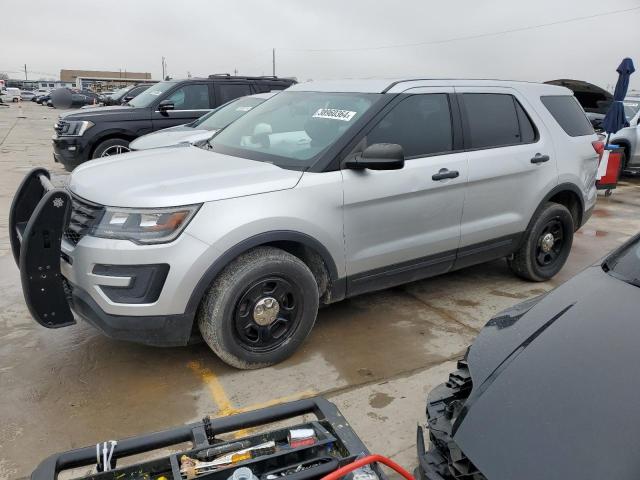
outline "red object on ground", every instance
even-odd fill
[[[399,474],[407,480],[415,480],[413,476],[403,468],[388,458],[376,454],[364,457],[344,466],[325,476],[320,480],[337,480],[349,473],[359,468],[372,463],[381,463],[396,471]]]
[[[603,189],[608,190],[615,189],[617,185],[621,169],[622,156],[624,153],[624,149],[620,148],[609,149],[610,152],[606,172],[599,180],[596,180],[596,186],[599,191]]]

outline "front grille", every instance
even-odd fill
[[[70,242],[75,245],[92,229],[101,218],[104,212],[104,207],[100,205],[92,203],[72,195],[72,211],[69,224],[64,233],[64,237]]]

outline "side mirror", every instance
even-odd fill
[[[127,103],[135,97],[131,96],[125,96],[122,100],[123,103]],[[162,105],[162,104],[164,101],[159,104]],[[170,109],[173,109],[173,105],[172,103],[172,108]]]
[[[174,110],[175,107],[173,102],[170,100],[162,100],[158,105],[158,109],[160,112],[164,112],[170,110]]]
[[[395,144],[378,143],[369,146],[360,154],[349,160],[345,163],[345,167],[351,169],[391,170],[403,169],[404,165],[404,153],[401,145]]]

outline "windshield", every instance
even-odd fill
[[[147,107],[153,103],[158,97],[174,86],[178,82],[170,81],[166,81],[164,82],[160,82],[154,85],[148,89],[136,96],[135,98],[128,102],[128,105],[135,107]]]
[[[131,87],[125,87],[114,91],[107,95],[113,99],[117,99],[122,96],[124,95],[124,93],[128,91]]]
[[[317,92],[285,92],[258,106],[223,130],[210,141],[212,150],[230,155],[273,163],[284,168],[303,170],[313,165],[317,157],[354,126],[364,114],[383,95],[375,94]]]
[[[638,112],[640,108],[640,99],[628,99],[623,102],[624,107],[625,115],[628,121],[632,119]]]
[[[220,130],[233,122],[251,110],[256,106],[264,102],[265,98],[243,97],[232,101],[207,114],[194,122],[191,126],[195,128],[210,130]]]
[[[640,287],[640,234],[628,245],[620,251],[609,257],[603,265],[604,269],[611,275],[633,285]]]

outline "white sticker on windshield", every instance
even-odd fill
[[[164,92],[158,91],[152,91],[148,93],[151,95],[158,96],[162,94]]]
[[[241,106],[237,108],[236,107],[236,111],[246,112],[252,109],[252,107],[250,106]]]
[[[331,109],[321,108],[314,113],[313,118],[322,118],[339,120],[344,121],[349,121],[355,116],[357,112],[344,110],[335,109]]]

